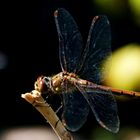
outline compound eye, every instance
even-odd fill
[[[35,83],[35,89],[42,93],[47,92],[49,88],[49,84],[50,78],[42,76],[41,76],[39,77],[38,77],[36,82]]]

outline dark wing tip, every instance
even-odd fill
[[[99,16],[96,16],[94,17],[92,22],[96,22],[99,18]]]
[[[104,128],[109,131],[113,133],[118,133],[119,129],[119,123],[118,126],[116,126],[112,128],[107,127],[103,122],[99,121],[99,124]]]
[[[57,19],[58,15],[58,10],[55,10],[54,14],[54,18],[55,16]]]
[[[99,20],[101,19],[104,20],[108,25],[109,23],[109,21],[106,15],[97,15],[99,16],[95,16],[92,21],[93,24]]]
[[[60,12],[65,11],[67,11],[63,8],[58,8],[56,11],[55,9],[54,16],[55,17],[57,18]]]

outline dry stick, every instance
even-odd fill
[[[62,123],[59,119],[55,112],[53,110],[50,106],[43,98],[41,95],[41,93],[36,90],[34,90],[30,93],[26,93],[21,95],[22,99],[23,98],[35,107],[44,117],[51,126],[59,138],[61,140],[73,140],[72,136],[70,134],[66,129]]]

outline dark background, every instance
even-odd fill
[[[74,0],[55,0],[33,1],[7,1],[1,2],[1,27],[0,29],[1,39],[0,51],[4,53],[7,57],[8,63],[5,69],[0,70],[0,122],[1,130],[8,128],[17,126],[36,125],[46,125],[44,120],[40,114],[30,105],[23,99],[21,98],[21,94],[27,92],[31,91],[33,89],[33,85],[37,77],[42,74],[47,76],[60,72],[61,70],[59,62],[58,49],[59,44],[57,34],[56,28],[54,20],[53,13],[58,7],[63,7],[69,11],[76,21],[79,27],[83,37],[85,42],[86,41],[88,33],[92,18],[96,15],[102,14],[106,14],[110,20],[112,32],[112,49],[113,51],[118,48],[125,44],[133,42],[140,43],[140,27],[136,26],[133,21],[127,1],[125,1],[125,9],[122,14],[116,16],[104,11],[97,6],[92,1]],[[140,114],[139,110],[140,106],[140,100],[133,100],[128,102],[118,102],[119,115],[121,120],[121,127],[132,126],[140,128],[140,120],[139,122]],[[99,127],[95,120],[95,119],[91,112],[87,122],[77,133],[83,133],[88,134],[92,128]],[[118,11],[120,10],[118,7]]]

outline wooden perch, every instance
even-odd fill
[[[59,138],[61,140],[73,140],[72,136],[70,134],[66,129],[58,117],[49,104],[45,101],[41,95],[41,93],[36,90],[31,91],[33,92],[22,94],[21,97],[23,98],[35,107],[44,117],[51,126]]]

